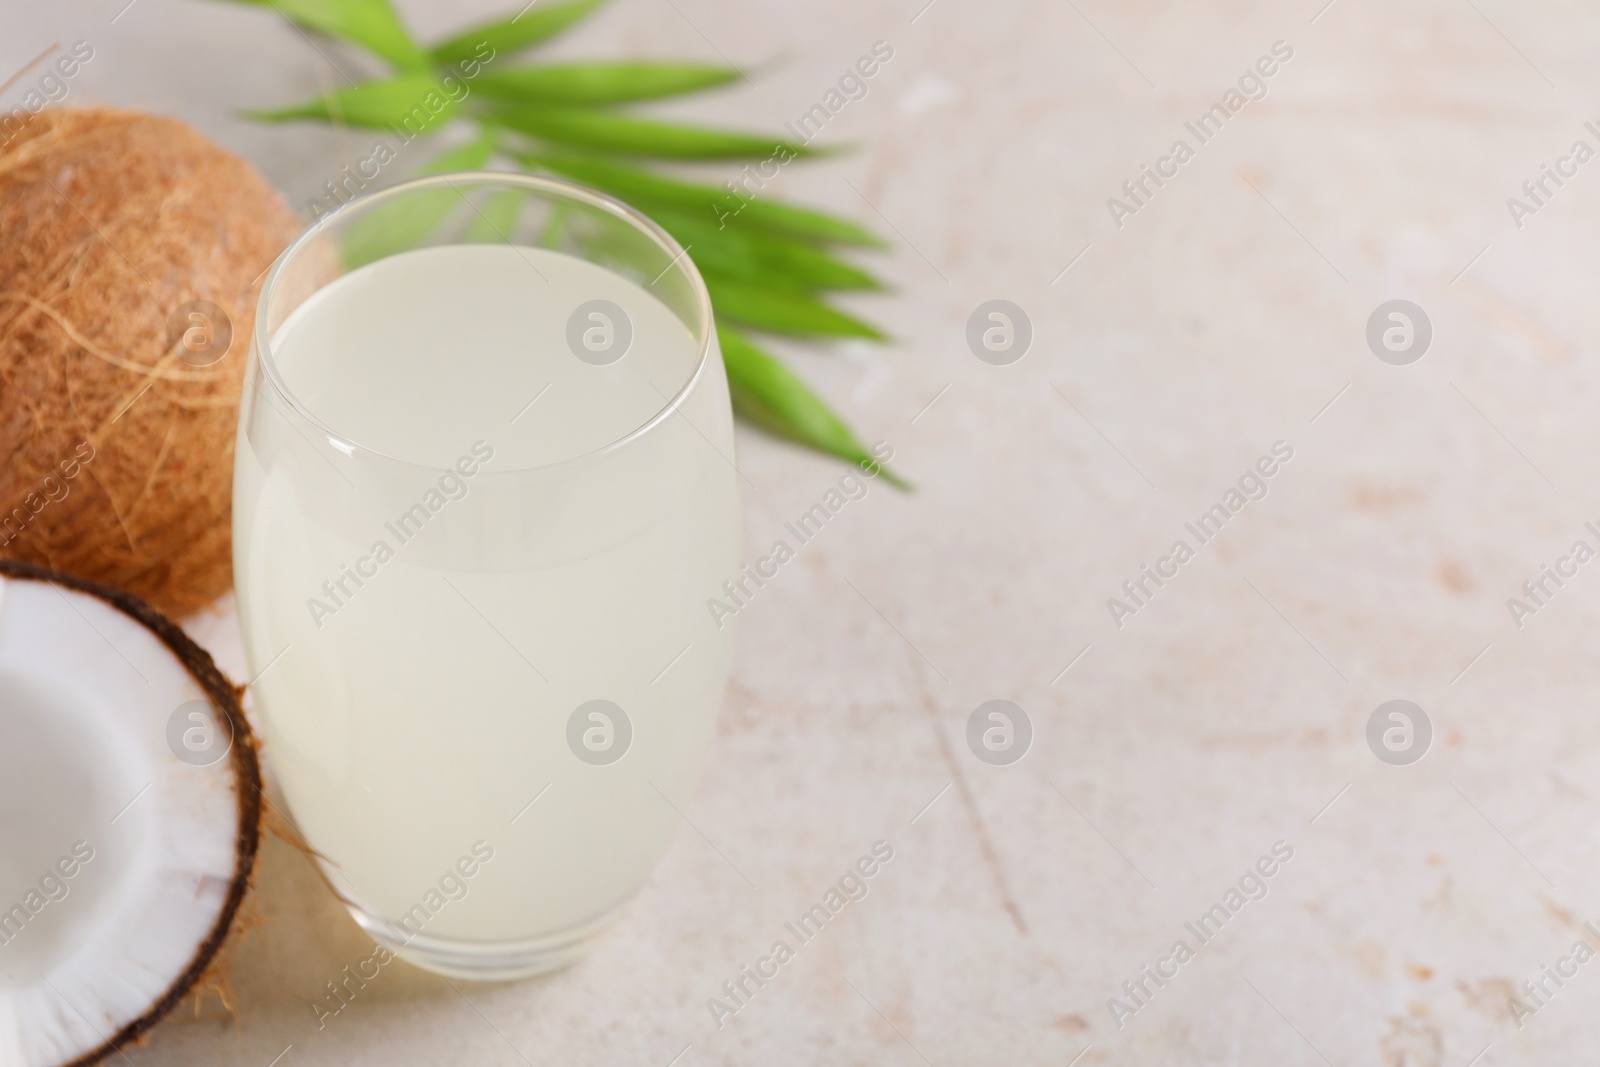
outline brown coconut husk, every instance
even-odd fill
[[[285,203],[252,167],[177,120],[108,107],[41,111],[0,149],[0,555],[38,563],[133,593],[180,618],[214,600],[231,586],[231,488],[237,411],[261,276],[301,227]],[[198,367],[168,335],[173,311],[197,299],[217,304],[231,321],[232,343],[220,360]]]

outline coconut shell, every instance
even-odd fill
[[[41,582],[93,596],[142,625],[165,646],[199,686],[216,714],[226,723],[231,743],[228,753],[237,789],[237,819],[232,875],[217,918],[185,968],[175,976],[163,995],[132,1017],[118,1021],[121,1027],[112,1034],[101,1033],[103,1044],[65,1066],[86,1067],[104,1061],[127,1045],[142,1043],[149,1031],[202,984],[219,980],[219,956],[242,918],[241,909],[253,883],[265,811],[265,798],[257,741],[239,702],[246,687],[233,685],[215,664],[210,654],[191,640],[177,624],[129,593],[23,562],[0,560],[0,577]]]
[[[237,410],[259,288],[266,268],[302,228],[285,203],[253,167],[175,119],[111,108],[52,109],[37,114],[0,151],[0,555],[38,563],[135,594],[170,615],[183,616],[213,601],[231,587],[231,490]]]

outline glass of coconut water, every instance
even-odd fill
[[[237,438],[233,535],[238,606],[257,707],[289,818],[358,922],[391,951],[434,971],[482,980],[539,973],[573,960],[643,883],[669,842],[711,737],[731,657],[732,628],[705,607],[737,562],[738,501],[729,397],[706,289],[685,251],[650,219],[603,195],[559,180],[483,172],[431,175],[355,200],[320,218],[271,268],[261,295]]]

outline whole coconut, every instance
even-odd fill
[[[265,270],[301,227],[283,201],[250,165],[171,118],[106,108],[46,109],[0,145],[0,555],[27,560],[133,593],[180,617],[212,601],[231,586],[231,484],[236,416],[259,286]]]

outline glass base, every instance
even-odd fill
[[[474,941],[431,937],[425,934],[404,935],[393,923],[375,916],[346,899],[346,906],[357,923],[375,940],[397,956],[418,967],[448,977],[484,982],[507,981],[545,974],[567,966],[580,958],[626,907],[628,900],[587,921],[535,938],[517,941]]]

